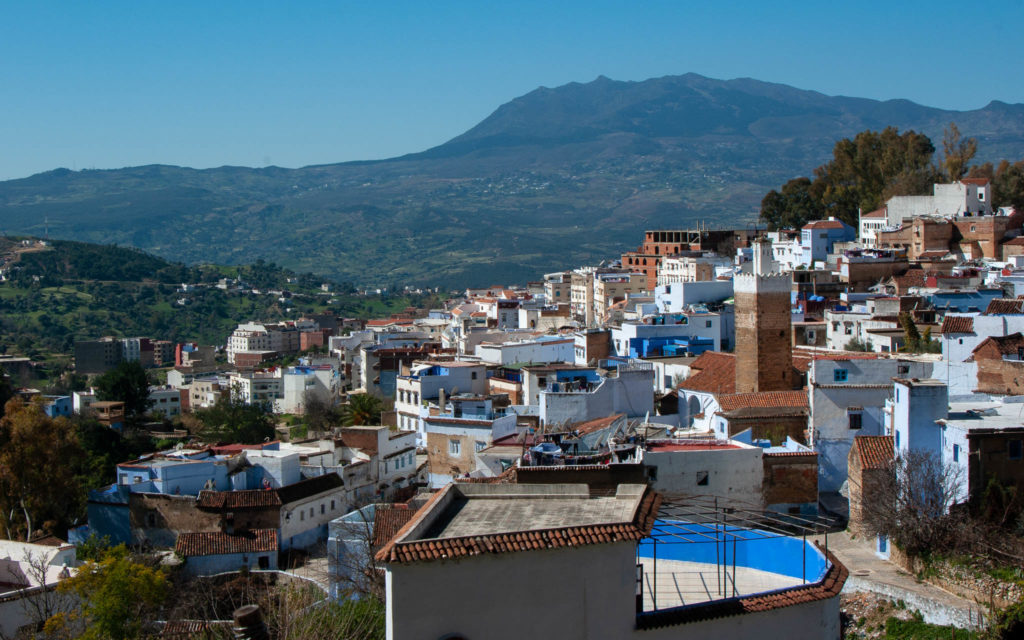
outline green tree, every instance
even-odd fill
[[[920,350],[921,346],[921,335],[909,312],[901,312],[898,317],[899,322],[904,330],[905,342],[904,350],[910,352],[916,352]]]
[[[4,416],[0,420],[0,518],[8,538],[18,535],[28,538],[39,529],[62,536],[76,514],[81,512],[83,494],[75,472],[85,456],[72,425],[65,417],[49,418],[38,403],[25,404],[20,398],[13,398],[6,403]]]
[[[378,397],[365,393],[360,394],[349,394],[348,403],[342,406],[342,423],[347,426],[362,425],[379,425],[381,421],[381,414],[383,410],[383,403]]]
[[[103,374],[96,379],[94,384],[98,400],[124,402],[126,414],[130,419],[138,419],[144,416],[150,407],[149,390],[150,380],[147,373],[140,363],[136,361],[122,361],[113,369]]]
[[[222,398],[212,407],[196,410],[193,415],[203,424],[202,435],[206,440],[247,444],[256,444],[275,437],[275,426],[271,416],[263,406],[246,404],[234,394],[229,398]]]
[[[761,210],[761,217],[769,224],[772,229],[791,228],[800,228],[810,220],[821,219],[824,212],[820,194],[816,193],[812,181],[806,177],[801,177],[790,180],[782,187],[781,192],[773,191],[769,192],[762,201]]]
[[[163,604],[169,593],[168,580],[162,571],[133,560],[125,546],[121,545],[105,551],[99,561],[87,561],[79,567],[75,575],[62,581],[58,587],[60,592],[78,597],[82,608],[70,613],[56,615],[46,622],[44,630],[50,634],[82,638],[88,640],[115,640],[141,637],[145,631],[146,621],[153,620],[158,607]]]
[[[944,132],[943,144],[944,156],[942,164],[949,182],[954,182],[964,177],[967,173],[970,163],[977,151],[977,140],[973,138],[963,139],[956,124],[952,121]]]

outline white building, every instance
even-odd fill
[[[629,417],[642,417],[648,414],[654,414],[653,390],[654,380],[654,368],[646,362],[620,366],[614,376],[610,375],[595,382],[589,381],[582,386],[571,380],[566,383],[548,379],[546,388],[541,388],[539,392],[540,419],[543,424],[552,425],[586,421],[619,413],[625,414]]]
[[[574,341],[573,337],[543,336],[538,338],[513,342],[493,343],[481,343],[476,346],[475,355],[482,361],[490,364],[501,365],[509,365],[517,363],[528,363],[573,362],[575,357],[574,350]]]

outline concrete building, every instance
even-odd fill
[[[183,559],[183,571],[189,576],[200,576],[252,569],[262,570],[277,569],[278,543],[276,530],[261,529],[233,535],[221,532],[184,533],[178,537],[174,552]]]
[[[931,378],[934,362],[909,358],[886,358],[863,354],[819,354],[811,361],[808,376],[810,407],[810,444],[819,455],[819,489],[824,492],[838,492],[848,477],[847,467],[850,449],[856,436],[886,436],[884,414],[887,401],[892,397],[893,378]]]
[[[537,338],[498,343],[482,343],[476,346],[475,354],[482,362],[498,365],[507,365],[531,362],[536,363],[573,362],[575,358],[575,342],[572,337],[550,336],[542,336]]]
[[[40,544],[0,539],[0,636],[6,638],[31,637],[38,632],[39,613],[53,614],[74,610],[78,605],[77,600],[69,594],[59,593],[56,588],[62,580],[75,574],[78,564],[75,546],[68,543]]]
[[[75,369],[78,374],[101,374],[114,368],[120,363],[123,358],[122,345],[120,341],[110,337],[106,337],[98,340],[79,341],[75,343]]]
[[[438,401],[440,393],[444,392],[448,394],[467,393],[475,395],[483,395],[488,393],[488,379],[486,365],[474,362],[440,361],[417,361],[404,373],[397,378],[395,404],[399,429],[415,431],[420,434],[421,443],[425,443],[425,427],[421,419],[428,414],[427,404],[430,400]]]
[[[613,495],[592,494],[587,484],[483,484],[457,483],[438,492],[376,553],[376,560],[385,566],[387,638],[520,638],[522,627],[499,622],[510,599],[530,614],[529,624],[545,637],[598,639],[702,637],[786,639],[797,629],[808,637],[839,638],[839,595],[847,572],[834,558],[796,539],[775,537],[758,543],[745,541],[727,552],[738,568],[730,570],[735,588],[726,595],[712,586],[693,598],[679,582],[688,568],[707,567],[706,579],[714,583],[715,545],[690,543],[708,531],[705,541],[716,539],[711,528],[656,522],[662,498],[643,485],[619,484]],[[769,582],[756,586],[744,578],[752,571],[763,571]],[[454,601],[449,597],[453,591],[462,595]]]
[[[654,368],[646,362],[619,366],[614,375],[593,379],[589,377],[582,384],[574,380],[564,383],[552,378],[546,380],[546,386],[539,389],[539,412],[541,424],[552,425],[586,421],[619,413],[635,418],[654,413],[653,389],[654,379]],[[578,372],[560,374],[572,378],[578,377]]]

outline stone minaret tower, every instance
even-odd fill
[[[762,240],[754,242],[754,268],[752,274],[737,274],[734,279],[736,344],[736,393],[793,390],[795,382],[792,364],[791,279],[787,274],[773,273],[770,244]]]

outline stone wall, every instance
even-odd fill
[[[764,471],[763,487],[765,504],[802,503],[816,503],[818,495],[818,467],[816,455],[782,455],[765,454],[762,459]]]
[[[890,561],[912,574],[923,577],[925,581],[961,597],[989,608],[1004,608],[1017,603],[1024,597],[1024,587],[1016,583],[1004,582],[966,566],[955,565],[945,561],[937,560],[926,562],[920,558],[909,556],[895,545],[891,545]]]

